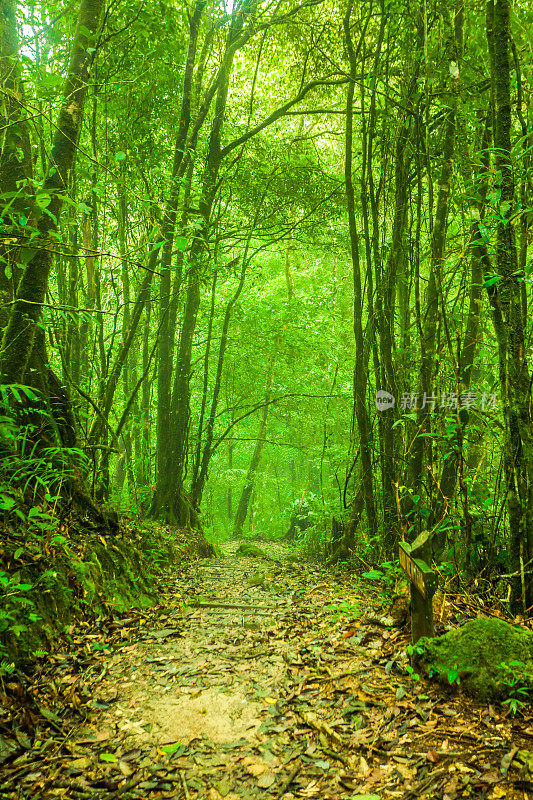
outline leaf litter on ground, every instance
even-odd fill
[[[380,597],[354,578],[310,562],[288,560],[289,548],[261,541],[269,557],[263,581],[257,557],[235,557],[240,542],[228,542],[225,557],[195,562],[169,576],[164,601],[153,608],[84,621],[71,628],[69,646],[6,678],[0,695],[0,798],[30,798],[204,798],[234,800],[241,798],[357,798],[361,800],[392,798],[533,798],[533,719],[528,712],[511,717],[506,711],[411,677],[404,671],[409,632],[381,607]],[[459,600],[448,601],[456,613]]]

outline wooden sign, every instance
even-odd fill
[[[428,532],[419,536],[411,545],[405,542],[399,542],[399,559],[400,565],[409,578],[411,587],[411,607],[412,641],[414,643],[423,636],[434,636],[433,609],[433,596],[437,587],[436,575],[423,559],[415,556],[422,555],[427,547],[429,536]]]
[[[410,554],[410,546],[402,541],[399,546],[399,560],[400,566],[407,575],[411,583],[414,584],[422,596],[426,598],[427,595],[425,581],[425,573],[420,564],[424,564],[418,559],[412,558]]]

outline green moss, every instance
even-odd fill
[[[422,654],[415,652],[415,660],[426,668],[429,674],[437,675],[448,683],[448,674],[457,670],[463,688],[483,699],[497,699],[509,696],[509,676],[513,670],[521,685],[533,686],[531,679],[533,675],[533,633],[496,619],[475,619],[441,637],[420,639],[417,645],[417,650],[422,648]],[[512,662],[521,662],[525,667],[514,667],[511,671],[503,665],[508,665]]]
[[[247,583],[252,586],[264,585],[271,581],[275,580],[275,575],[267,571],[265,572],[257,572],[247,578]]]
[[[37,622],[28,622],[27,606],[20,605],[20,615],[9,628],[0,635],[0,659],[7,653],[12,660],[25,659],[39,649],[49,650],[76,618],[106,614],[113,611],[126,611],[132,608],[145,608],[157,602],[154,579],[162,570],[183,557],[165,530],[154,526],[147,536],[126,529],[111,539],[81,528],[72,531],[70,539],[36,563],[24,565],[16,572],[17,580],[34,588],[24,593],[31,611],[38,616]]]
[[[264,551],[260,548],[255,545],[247,543],[242,543],[238,548],[235,553],[236,556],[270,559],[270,556]]]

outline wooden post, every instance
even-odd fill
[[[434,572],[421,557],[425,554],[430,533],[426,532],[420,535],[411,545],[405,542],[399,542],[399,557],[400,565],[409,578],[411,587],[411,613],[412,643],[414,644],[423,636],[434,636],[433,607],[433,596],[437,587],[437,580]]]

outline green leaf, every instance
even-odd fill
[[[485,288],[487,288],[497,283],[497,282],[501,280],[502,276],[494,276],[484,281],[483,286]]]
[[[172,744],[162,746],[161,749],[165,754],[170,755],[174,753],[183,746],[180,742],[177,742]]]
[[[28,399],[35,401],[39,401],[39,396],[36,392],[36,391],[29,387],[27,386],[21,385],[17,387],[24,393]]]
[[[43,73],[39,78],[39,84],[41,89],[56,89],[61,86],[63,82],[63,78],[59,75],[52,73]]]
[[[99,757],[101,761],[112,763],[117,763],[118,759],[116,755],[111,753],[101,753]]]
[[[176,240],[176,249],[180,252],[184,252],[187,246],[187,238],[182,236],[177,236],[175,242]]]
[[[127,157],[126,153],[122,151],[118,151],[115,155],[114,157],[116,161],[121,162],[119,161],[124,161]]]
[[[487,243],[490,243],[490,235],[488,229],[480,222],[478,225],[479,232],[481,236],[483,241]]]
[[[368,579],[373,580],[379,580],[383,578],[384,577],[383,573],[377,570],[370,570],[369,572],[363,573],[362,572],[362,576]]]
[[[449,670],[447,675],[449,683],[452,684],[455,682],[458,682],[458,670],[457,668],[453,668]]]
[[[0,494],[0,510],[6,510],[8,511],[12,509],[16,503],[15,499],[12,497],[4,494]]]
[[[502,217],[506,218],[510,210],[512,205],[510,201],[506,200],[500,204],[500,212],[502,216]]]
[[[35,201],[37,206],[43,210],[47,208],[50,203],[52,198],[49,194],[43,194],[37,195]]]

